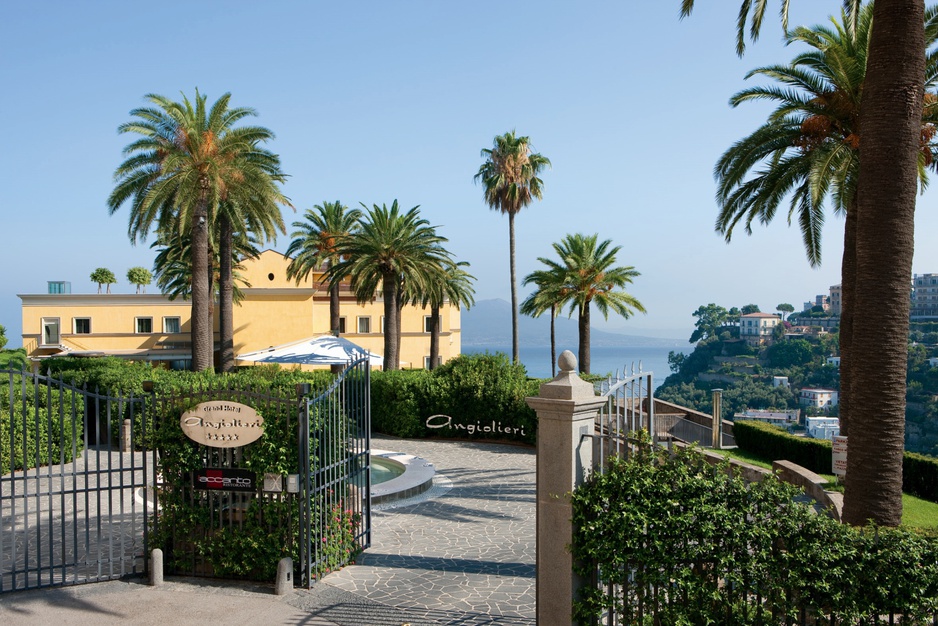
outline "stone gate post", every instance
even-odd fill
[[[577,360],[571,351],[564,351],[558,359],[560,373],[551,381],[540,386],[539,396],[526,398],[528,405],[536,411],[538,417],[536,479],[536,623],[542,626],[572,624],[572,603],[578,589],[586,582],[573,574],[573,560],[568,548],[572,540],[572,507],[569,495],[577,485],[584,481],[586,473],[592,466],[593,435],[595,415],[606,400],[596,396],[592,385],[584,381],[576,374]]]

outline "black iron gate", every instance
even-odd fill
[[[350,364],[332,387],[315,397],[308,397],[300,421],[300,553],[299,574],[301,583],[309,587],[321,576],[348,563],[371,543],[370,480],[370,363],[367,357]]]
[[[307,587],[326,573],[344,566],[370,544],[370,364],[367,359],[351,363],[327,390],[313,395],[305,384],[292,399],[241,389],[158,390],[139,397],[109,395],[75,387],[54,379],[24,372],[0,371],[0,592],[101,581],[148,573],[150,548],[163,548],[166,573],[263,579],[276,567],[270,547],[294,558],[296,580]],[[243,447],[219,448],[197,444],[183,436],[179,420],[181,412],[199,403],[221,399],[251,405],[268,418],[263,439]],[[199,489],[197,477],[208,471],[231,476],[242,470],[253,475],[251,490]],[[261,457],[277,466],[258,468]]]
[[[147,572],[147,541],[150,507],[144,488],[153,481],[154,452],[134,451],[120,442],[138,440],[147,428],[145,397],[116,397],[71,386],[48,377],[22,372],[0,370],[0,575],[0,592],[101,581]]]

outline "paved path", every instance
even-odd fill
[[[376,437],[373,446],[420,456],[433,462],[443,479],[453,484],[446,493],[419,503],[374,513],[372,547],[358,559],[358,563],[326,577],[320,583],[404,610],[413,618],[410,623],[489,624],[534,624],[535,544],[535,456],[532,450],[522,447],[469,443],[399,440]]]
[[[358,559],[358,563],[326,577],[309,591],[301,590],[289,596],[273,597],[271,585],[228,584],[213,580],[173,579],[155,589],[136,581],[117,581],[65,588],[31,590],[0,595],[0,621],[3,625],[64,623],[113,624],[313,624],[396,626],[403,624],[534,624],[534,591],[535,529],[534,524],[535,456],[532,450],[520,447],[460,442],[441,442],[375,437],[372,447],[412,454],[432,461],[439,471],[435,487],[426,495],[374,512],[372,546]]]

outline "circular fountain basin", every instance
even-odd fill
[[[388,471],[399,475],[380,482],[376,482],[372,473],[371,500],[372,504],[381,504],[409,498],[423,493],[432,487],[435,470],[433,464],[425,459],[392,451],[380,450],[371,450],[371,464],[380,466]]]

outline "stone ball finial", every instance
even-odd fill
[[[577,357],[569,350],[564,350],[558,358],[558,365],[561,372],[575,372],[577,368]]]

